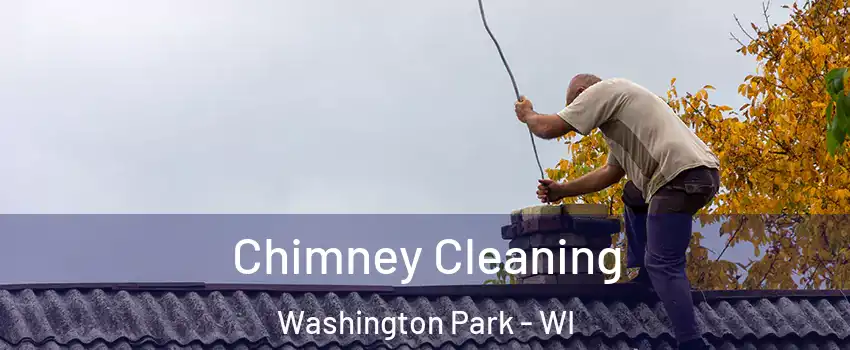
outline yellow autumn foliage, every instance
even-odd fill
[[[850,262],[850,188],[850,152],[827,156],[825,108],[830,98],[825,89],[824,76],[830,69],[850,66],[850,11],[847,0],[814,0],[802,5],[781,6],[791,12],[787,23],[772,23],[766,14],[763,25],[740,26],[747,40],[739,40],[741,54],[757,57],[757,73],[744,78],[737,91],[750,102],[738,108],[713,103],[709,92],[715,88],[709,85],[698,91],[679,96],[673,79],[667,95],[667,102],[697,134],[720,157],[722,189],[712,204],[703,210],[700,217],[703,224],[719,224],[726,246],[712,258],[701,244],[702,234],[695,234],[689,252],[688,272],[694,287],[705,289],[802,288],[850,288]],[[562,160],[552,169],[547,170],[549,178],[558,180],[575,178],[605,164],[608,148],[598,132],[576,141],[573,134],[563,140],[569,145],[568,155],[571,161]],[[602,192],[567,200],[571,202],[606,203],[613,213],[622,213],[622,183]],[[755,257],[747,264],[735,264],[723,258],[727,247],[750,243]],[[625,244],[621,235],[615,240],[618,246]]]

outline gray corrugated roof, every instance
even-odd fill
[[[197,343],[183,346],[172,343],[160,344],[150,341],[134,343],[124,340],[112,342],[101,341],[85,344],[77,342],[70,344],[59,344],[54,341],[38,344],[27,342],[15,345],[5,342],[0,342],[0,349],[41,350],[152,350],[156,349],[179,350],[200,350],[204,349],[225,350],[269,350],[273,349],[290,350],[319,350],[316,346],[298,347],[288,345],[273,347],[267,344],[260,344],[246,341],[233,344],[220,343],[204,345]],[[528,342],[512,341],[507,344],[499,344],[491,341],[481,346],[469,342],[457,347],[448,345],[438,348],[424,346],[417,349],[436,350],[460,349],[465,350],[485,349],[492,350],[504,349],[513,350],[564,350],[568,349],[589,350],[629,350],[636,349],[645,350],[654,349],[671,350],[676,348],[668,341],[663,340],[657,341],[643,340],[633,341],[619,340],[607,341],[600,339],[575,339],[542,341],[534,339]],[[726,350],[742,349],[747,350],[843,350],[850,349],[850,342],[829,340],[793,340],[736,341],[722,341],[715,344],[715,349]],[[386,349],[381,347],[350,346],[345,348],[351,350]],[[343,350],[338,346],[333,345],[322,348],[322,350]],[[411,349],[406,346],[399,349]]]
[[[0,344],[23,345],[34,348],[142,348],[156,345],[182,349],[187,347],[218,346],[230,348],[266,346],[276,347],[325,347],[446,348],[583,349],[666,348],[672,340],[667,317],[661,304],[653,300],[606,300],[605,296],[532,296],[512,297],[493,292],[494,297],[486,297],[487,291],[508,290],[482,287],[470,296],[440,296],[428,292],[416,297],[415,290],[395,294],[387,292],[322,293],[243,290],[218,290],[181,291],[86,289],[44,289],[0,290]],[[797,348],[850,349],[850,304],[844,299],[810,293],[805,297],[773,294],[736,298],[717,296],[695,305],[699,323],[707,338],[719,348],[785,348],[781,344],[797,344]],[[336,315],[343,310],[351,316],[359,309],[366,315],[374,316],[403,314],[423,317],[436,316],[448,321],[452,310],[462,310],[473,316],[495,316],[501,310],[520,320],[535,318],[539,311],[555,311],[566,310],[575,312],[575,334],[546,335],[538,322],[528,327],[515,326],[513,335],[472,335],[466,327],[458,334],[445,333],[383,340],[379,335],[325,335],[321,336],[282,334],[277,317],[277,310],[305,311],[309,315]]]

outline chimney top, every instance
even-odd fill
[[[585,248],[592,253],[591,260],[595,261],[602,250],[611,246],[611,236],[620,231],[621,227],[619,219],[608,217],[608,206],[598,204],[567,204],[563,205],[541,205],[515,210],[511,213],[511,224],[502,228],[502,238],[509,241],[509,247],[521,249],[525,252],[525,263],[526,273],[517,276],[520,284],[604,284],[604,276],[596,266],[588,265],[588,257],[583,253],[578,253],[578,266],[572,267],[575,248]],[[552,256],[553,271],[548,271],[548,256],[544,254],[534,254],[535,248],[548,248]],[[564,273],[560,273],[561,258],[564,262]],[[560,256],[561,248],[564,248],[565,257]],[[536,265],[539,271],[532,270]]]

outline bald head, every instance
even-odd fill
[[[575,98],[579,96],[582,92],[591,86],[601,81],[601,80],[598,76],[591,74],[578,74],[572,78],[568,87],[566,99],[567,105],[571,104]]]

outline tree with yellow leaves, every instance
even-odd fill
[[[841,214],[850,214],[850,154],[836,151],[850,130],[847,71],[839,68],[850,66],[850,18],[847,0],[814,0],[801,5],[782,6],[790,11],[790,21],[775,25],[767,15],[769,5],[765,5],[764,26],[751,25],[752,32],[739,25],[749,41],[739,41],[741,54],[755,56],[759,62],[756,74],[745,77],[737,92],[750,101],[736,110],[728,106],[711,103],[709,86],[681,97],[677,94],[674,78],[667,94],[667,102],[720,158],[722,188],[712,204],[702,210],[700,217],[703,224],[718,224],[727,245],[711,259],[706,249],[700,245],[702,235],[695,233],[689,254],[688,273],[694,287],[707,289],[806,288],[850,288],[850,250],[850,229],[850,219]],[[605,164],[608,149],[599,131],[576,141],[573,134],[562,140],[569,145],[570,160],[561,160],[554,169],[547,169],[548,177],[555,180],[575,178]],[[565,200],[569,202],[606,203],[613,214],[622,212],[622,183],[605,191]],[[745,243],[753,244],[755,258],[747,264],[736,264],[724,259],[726,248]],[[625,243],[620,236],[615,243],[621,246]]]

